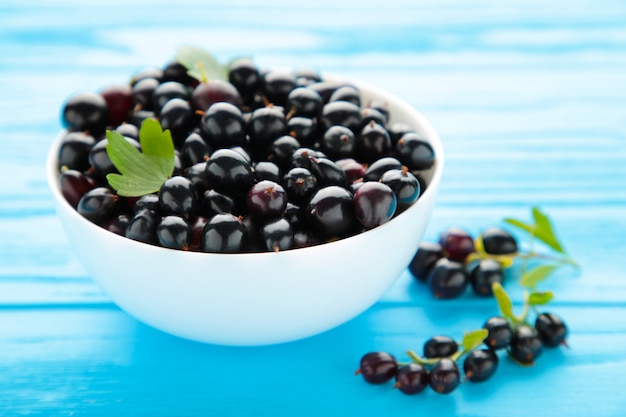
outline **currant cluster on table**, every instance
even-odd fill
[[[409,265],[409,270],[416,279],[427,284],[435,298],[444,299],[450,299],[459,297],[465,292],[468,286],[472,287],[475,294],[482,296],[493,296],[492,287],[494,282],[503,283],[505,275],[503,265],[492,257],[469,262],[469,258],[476,250],[475,240],[466,230],[456,227],[451,227],[441,232],[438,242],[422,242]],[[512,255],[518,252],[518,246],[516,239],[507,231],[498,227],[492,227],[483,231],[480,236],[482,246],[485,253],[492,256]]]
[[[552,313],[542,313],[537,315],[534,326],[527,323],[513,324],[504,317],[495,316],[487,320],[483,327],[489,333],[483,341],[484,348],[471,350],[467,352],[459,352],[459,344],[450,336],[436,336],[430,339],[424,344],[422,357],[412,357],[412,362],[400,364],[392,354],[385,352],[369,352],[361,358],[359,367],[355,374],[361,374],[365,381],[372,384],[383,384],[395,378],[394,387],[409,395],[420,393],[429,385],[436,393],[445,394],[451,393],[463,382],[458,363],[464,357],[462,366],[464,381],[483,382],[492,377],[498,368],[499,360],[498,351],[505,351],[520,365],[532,365],[541,354],[544,347],[554,347],[566,344],[567,326],[561,318]]]
[[[209,252],[275,251],[308,246],[353,235],[382,224],[417,200],[426,187],[421,174],[435,163],[434,151],[426,139],[405,123],[389,123],[390,115],[386,103],[364,102],[358,89],[348,83],[328,81],[312,70],[260,70],[250,59],[239,59],[230,66],[227,80],[200,81],[188,75],[187,68],[176,62],[168,63],[164,68],[148,69],[139,73],[127,84],[107,87],[98,93],[84,92],[70,97],[63,107],[62,117],[67,133],[62,139],[58,155],[61,189],[66,198],[83,216],[106,229],[135,240],[169,248]],[[105,175],[118,172],[107,153],[106,130],[115,130],[140,151],[139,128],[147,118],[157,119],[163,128],[170,131],[174,142],[176,161],[173,175],[163,183],[158,192],[135,198],[121,197],[107,183]]]

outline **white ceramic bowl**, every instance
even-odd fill
[[[262,345],[292,341],[321,333],[348,321],[368,309],[386,292],[407,266],[418,247],[433,208],[443,169],[443,149],[438,135],[425,118],[408,104],[394,96],[375,87],[358,82],[353,82],[360,89],[364,103],[374,100],[388,103],[392,121],[406,122],[429,140],[436,153],[436,163],[427,176],[428,187],[416,203],[395,218],[381,226],[349,238],[312,247],[275,253],[219,254],[189,252],[166,249],[137,242],[112,233],[86,220],[69,205],[60,192],[57,157],[61,134],[52,145],[47,159],[47,177],[56,205],[57,212],[70,244],[87,271],[113,301],[130,315],[147,324],[168,333],[193,340],[224,345]]]

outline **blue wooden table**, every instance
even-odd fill
[[[431,415],[478,416],[625,416],[626,323],[626,4],[622,1],[559,0],[535,2],[386,1],[382,2],[345,1],[218,1],[58,2],[3,0],[0,11],[0,416],[77,416],[368,416]],[[212,346],[179,339],[145,326],[118,309],[90,278],[71,251],[56,217],[44,173],[45,154],[60,129],[59,108],[69,94],[124,81],[141,67],[164,65],[181,43],[207,47],[222,60],[251,54],[259,65],[311,66],[383,86],[412,104],[432,122],[445,143],[446,167],[438,201],[425,238],[434,241],[442,229],[455,224],[476,233],[508,216],[529,218],[531,206],[538,205],[553,217],[556,229],[582,270],[564,269],[545,285],[557,295],[551,309],[566,319],[570,327],[569,349],[547,350],[534,367],[522,368],[503,357],[496,377],[482,384],[465,384],[447,397],[431,392],[409,398],[387,386],[371,386],[352,375],[363,352],[382,349],[401,356],[408,348],[420,349],[425,339],[438,333],[459,337],[497,312],[495,302],[468,294],[454,301],[436,301],[405,272],[377,305],[350,322],[319,336],[283,345],[249,348]],[[507,285],[518,308],[522,299],[522,290],[514,283]]]

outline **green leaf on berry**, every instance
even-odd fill
[[[534,224],[527,223],[518,219],[510,218],[505,218],[503,221],[529,233],[532,237],[542,242],[555,251],[562,254],[567,254],[563,246],[557,238],[550,218],[537,207],[533,207],[532,212]]]
[[[524,287],[531,289],[534,289],[541,282],[550,276],[560,265],[547,264],[543,264],[545,265],[540,265],[531,270],[527,272],[521,277],[520,284]]]
[[[545,291],[547,292],[534,292],[530,293],[528,300],[528,304],[531,305],[544,305],[549,303],[553,298],[553,293],[549,291]]]
[[[503,316],[508,319],[515,322],[519,320],[514,316],[513,306],[510,298],[502,286],[499,282],[494,282],[492,285],[492,289],[502,315]]]
[[[227,67],[220,64],[216,58],[204,49],[190,46],[179,47],[175,60],[186,68],[189,75],[203,82],[207,82],[209,80],[227,80]]]
[[[115,189],[118,195],[130,197],[140,196],[158,191],[163,182],[172,175],[175,163],[175,155],[173,142],[169,130],[163,131],[158,121],[154,119],[145,119],[142,124],[139,133],[140,144],[143,151],[138,150],[121,135],[114,131],[107,131],[107,153],[120,174],[112,173],[106,176],[109,185]]]
[[[488,330],[484,329],[480,329],[465,333],[462,341],[463,351],[470,351],[481,345],[485,339],[488,335]]]

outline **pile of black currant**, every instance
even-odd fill
[[[525,319],[513,322],[505,317],[495,316],[487,320],[483,326],[483,334],[478,331],[473,332],[475,342],[466,343],[465,338],[461,346],[451,337],[442,335],[433,337],[424,343],[422,357],[411,350],[407,351],[410,362],[400,364],[392,354],[385,352],[370,352],[361,357],[359,369],[354,373],[362,375],[365,381],[372,384],[382,384],[395,378],[395,388],[408,395],[420,393],[428,386],[438,393],[447,394],[453,391],[464,381],[483,382],[492,377],[496,371],[499,363],[498,352],[505,350],[514,361],[521,365],[532,365],[542,352],[543,347],[555,347],[562,344],[566,346],[567,326],[560,317],[552,313],[539,313],[533,326]],[[462,367],[464,376],[463,380],[458,363],[464,357]]]
[[[505,275],[505,269],[518,251],[518,244],[515,238],[507,231],[499,227],[492,227],[484,230],[478,238],[474,238],[464,229],[457,227],[451,227],[440,233],[438,242],[422,242],[409,265],[409,271],[418,281],[427,283],[434,297],[441,299],[452,299],[462,295],[469,285],[478,296],[493,296],[492,285],[496,282],[503,284]]]
[[[424,173],[434,165],[436,156],[429,141],[405,123],[389,123],[389,111],[386,103],[364,101],[358,88],[349,83],[324,80],[318,72],[308,69],[290,71],[260,69],[249,59],[241,57],[228,66],[227,80],[203,80],[190,76],[189,68],[175,60],[160,68],[142,70],[126,84],[109,86],[98,93],[84,92],[71,96],[62,107],[62,122],[67,131],[61,142],[58,155],[61,191],[68,201],[84,217],[108,230],[131,239],[172,249],[227,253],[289,250],[348,237],[384,223],[416,201],[425,189]],[[175,169],[156,192],[138,196],[121,196],[106,180],[107,174],[119,172],[107,151],[107,130],[119,133],[134,147],[140,151],[140,128],[146,119],[156,120],[171,134],[175,150]]]

